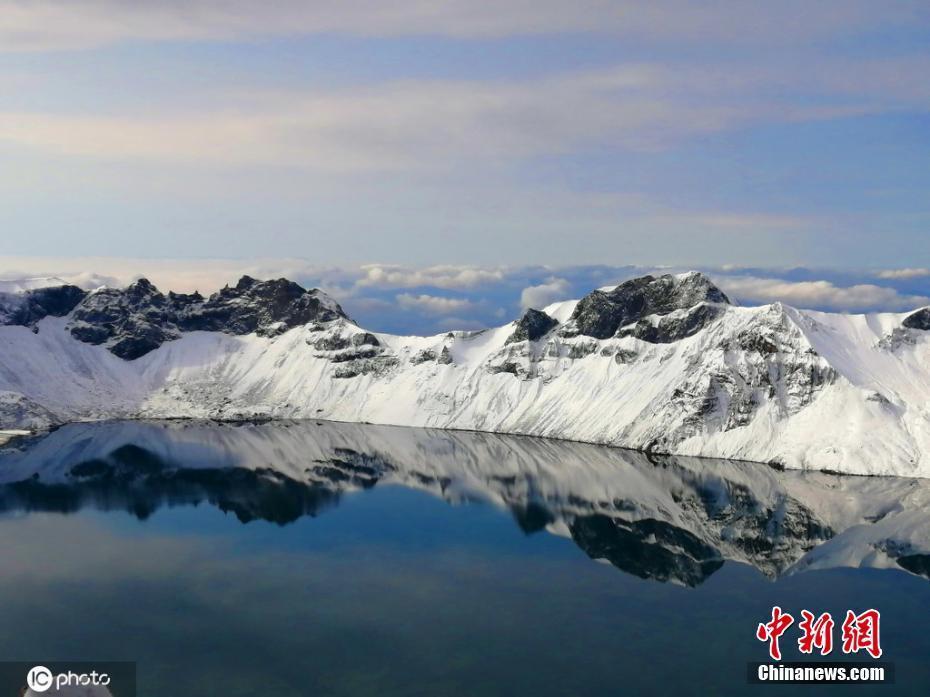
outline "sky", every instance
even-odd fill
[[[244,269],[295,271],[305,280],[337,289],[348,304],[364,297],[405,306],[420,318],[397,326],[425,331],[453,318],[477,325],[519,311],[525,290],[539,286],[579,294],[583,285],[624,277],[630,268],[705,268],[741,280],[740,295],[757,302],[785,296],[798,304],[848,310],[896,309],[930,293],[930,174],[930,5],[924,0],[723,1],[521,0],[265,0],[71,0],[0,1],[0,279],[22,270],[122,279],[151,274],[174,286],[218,287]],[[435,286],[430,269],[452,269],[485,285]],[[372,269],[402,269],[408,284],[368,279]],[[887,275],[903,268],[916,272],[905,278]]]

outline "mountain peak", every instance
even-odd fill
[[[609,290],[596,290],[580,300],[575,308],[571,318],[577,333],[601,339],[612,337],[623,327],[651,315],[666,315],[678,310],[690,309],[704,302],[730,304],[729,298],[702,272],[693,271],[684,274],[655,276],[647,275],[628,280]]]
[[[339,305],[320,291],[308,291],[296,283],[283,278],[265,281],[243,276],[234,288],[227,286],[206,299],[198,293],[163,295],[148,279],[140,278],[123,289],[105,289],[87,296],[74,310],[69,328],[73,337],[85,343],[106,345],[112,353],[127,360],[138,358],[159,347],[162,343],[179,338],[184,331],[213,331],[236,335],[255,334],[271,336],[311,322],[327,322],[348,317]]]
[[[536,309],[530,308],[524,314],[521,319],[516,322],[516,328],[512,334],[506,339],[505,345],[522,341],[536,341],[543,337],[556,326],[559,322],[544,312]]]
[[[258,281],[252,277],[248,275],[243,275],[236,284],[235,288],[240,291],[245,290],[255,285]]]

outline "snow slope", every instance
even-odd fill
[[[428,338],[368,333],[343,316],[275,332],[235,335],[217,331],[185,331],[135,360],[124,360],[100,345],[78,342],[69,331],[71,317],[45,317],[32,326],[0,326],[0,428],[35,428],[74,420],[157,417],[240,418],[307,418],[514,433],[587,441],[655,452],[771,462],[790,468],[930,477],[930,333],[902,326],[906,314],[842,315],[802,311],[778,304],[749,308],[691,298],[696,273],[652,280],[676,289],[686,286],[687,304],[636,317],[603,339],[581,333],[585,321],[602,320],[604,295],[600,290],[580,302],[559,303],[545,310],[560,323],[537,341],[509,341],[516,323],[480,332],[455,332]]]

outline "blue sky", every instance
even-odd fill
[[[256,259],[300,259],[303,268],[339,268],[338,278],[374,264],[421,268],[452,264],[485,268],[694,267],[830,268],[826,283],[875,284],[884,269],[930,267],[930,6],[925,1],[825,0],[810,2],[555,0],[397,0],[269,0],[260,4],[243,0],[99,0],[0,2],[0,277],[25,268],[73,272],[79,257],[99,260],[85,271],[120,278],[165,269],[160,260],[197,260],[206,287],[224,270],[255,267]],[[520,275],[529,287],[583,272]],[[507,296],[507,313],[519,303],[520,287]]]

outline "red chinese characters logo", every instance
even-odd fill
[[[851,654],[866,651],[875,659],[880,658],[882,654],[880,643],[880,613],[876,610],[870,609],[858,615],[848,610],[842,626],[842,653]],[[798,650],[804,654],[812,654],[816,648],[823,657],[833,652],[833,634],[835,623],[830,613],[823,613],[818,616],[807,610],[801,610],[801,620],[798,625],[801,635],[798,641]],[[756,631],[756,639],[769,643],[769,653],[772,659],[778,661],[782,656],[778,640],[794,623],[794,617],[775,605],[772,609],[772,616],[769,622],[759,624]]]
[[[783,613],[780,607],[774,606],[772,609],[772,618],[770,622],[758,625],[756,635],[759,641],[769,641],[769,651],[770,655],[773,660],[781,660],[781,654],[779,644],[779,639],[784,632],[794,623],[794,618],[789,614]]]
[[[848,611],[842,626],[843,642],[842,649],[844,653],[856,653],[862,650],[866,651],[875,659],[881,657],[882,653],[879,634],[880,614],[877,610],[870,609],[856,616],[852,611]]]
[[[823,613],[816,620],[814,614],[806,610],[802,610],[802,620],[798,625],[802,632],[802,636],[798,641],[799,652],[807,654],[812,654],[814,648],[818,648],[821,655],[825,656],[831,653],[833,649],[833,635],[834,621],[829,613]]]

